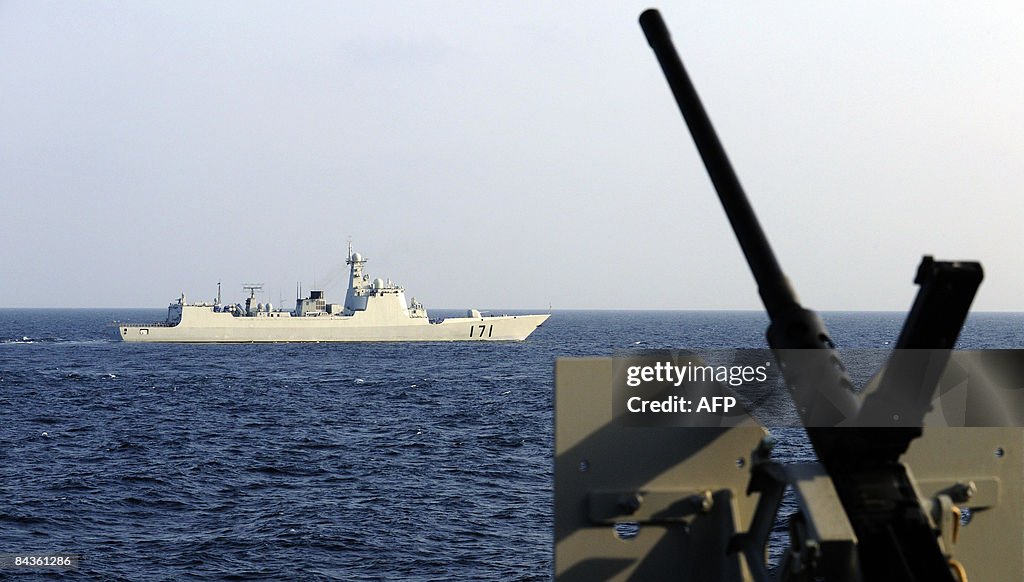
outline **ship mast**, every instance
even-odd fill
[[[250,292],[250,296],[246,299],[245,310],[247,315],[254,315],[255,311],[255,292],[263,290],[263,283],[247,283],[243,285],[243,289]]]
[[[263,288],[263,283],[247,283],[243,285],[243,289],[250,292],[250,299],[254,299],[256,291],[261,291]]]

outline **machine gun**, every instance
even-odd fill
[[[926,255],[914,280],[921,288],[886,367],[869,395],[858,397],[821,317],[801,304],[779,264],[676,51],[659,12],[648,9],[639,21],[666,77],[753,274],[771,322],[766,336],[820,463],[781,466],[769,460],[770,441],[762,440],[752,454],[745,500],[735,494],[735,477],[716,468],[695,480],[695,467],[719,455],[729,456],[735,440],[756,438],[757,430],[745,425],[730,429],[687,429],[690,442],[672,447],[659,442],[672,433],[631,434],[614,435],[614,421],[600,426],[596,409],[588,433],[580,426],[566,427],[562,410],[578,407],[568,394],[583,384],[603,384],[609,372],[604,364],[561,361],[556,365],[556,571],[559,580],[605,578],[646,579],[676,574],[680,579],[769,580],[764,555],[769,533],[786,487],[795,489],[802,509],[791,522],[791,548],[778,570],[779,580],[884,580],[966,582],[966,568],[953,555],[963,506],[969,506],[979,482],[963,479],[963,474],[992,474],[991,463],[958,468],[947,477],[937,477],[933,461],[914,460],[928,478],[915,480],[908,467],[908,448],[923,435],[922,427],[983,274],[980,264],[972,262],[939,262]],[[663,537],[640,545],[644,556],[630,563],[615,546],[599,545],[597,535],[575,544],[580,521],[606,526],[655,527]],[[628,464],[636,474],[624,480],[608,474],[593,475],[596,454],[608,461],[628,455],[629,447],[658,450],[649,459]],[[1019,429],[957,438],[964,447],[1022,440]],[[607,554],[596,559],[580,560],[577,554],[588,543]],[[926,458],[945,443],[936,439],[919,447]],[[1024,574],[1020,555],[1006,572],[1012,572],[1011,577]],[[992,570],[976,560],[972,565],[973,572]],[[737,468],[746,466],[746,457],[735,455]],[[749,516],[749,527],[743,532],[737,524]],[[757,507],[750,507],[749,496],[758,493]],[[996,445],[997,458],[1005,457],[1005,448]],[[682,535],[672,530],[673,524],[685,526]],[[1021,471],[1018,457],[1010,474]],[[1011,512],[1009,523],[1021,529]],[[1016,499],[1008,510],[1020,508]]]
[[[833,428],[845,421],[857,418],[862,412],[840,358],[822,320],[813,311],[803,308],[779,265],[679,57],[659,12],[651,9],[641,15],[640,23],[659,61],[745,255],[771,321],[767,334],[768,345],[774,350],[814,448],[833,481],[858,540],[859,568],[868,579],[953,581],[925,512],[898,458],[921,431],[913,428],[886,430]],[[922,288],[917,301],[920,313],[914,313],[896,348],[923,348],[952,349],[982,276],[978,263],[936,263],[927,257],[920,268]],[[916,416],[918,423],[933,395],[933,391],[924,391]],[[935,318],[945,329],[940,335],[923,328]],[[747,536],[739,543],[751,552],[753,539]],[[899,391],[901,386],[890,382],[883,392]],[[886,511],[868,509],[884,501]],[[852,567],[849,580],[859,579]]]

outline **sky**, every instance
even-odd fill
[[[429,308],[680,309],[761,309],[756,288],[658,65],[636,21],[647,2],[66,2],[0,1],[0,307],[162,307],[183,292],[192,300],[212,300],[220,280],[228,302],[243,298],[242,283],[263,282],[265,302],[292,304],[297,286],[326,289],[329,301],[344,299],[346,242],[369,258],[368,273],[399,282]],[[772,3],[737,1],[661,5],[674,41],[782,265],[805,305],[818,310],[908,310],[916,291],[912,281],[921,256],[982,262],[986,275],[973,309],[1021,311],[1024,280],[1024,4],[941,2]]]

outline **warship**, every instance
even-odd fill
[[[255,294],[263,285],[250,283],[243,287],[251,293],[244,304],[225,305],[221,304],[219,284],[217,301],[210,303],[187,303],[184,293],[169,306],[166,320],[158,323],[136,323],[116,322],[120,339],[126,342],[218,343],[298,342],[442,341],[523,341],[549,318],[551,314],[507,315],[484,315],[476,309],[468,309],[465,317],[430,319],[422,303],[414,298],[407,304],[404,288],[389,280],[371,279],[364,271],[367,259],[353,250],[350,243],[346,263],[350,266],[348,287],[344,304],[328,304],[322,290],[313,290],[305,298],[296,298],[295,310],[274,309],[272,304],[258,302]]]

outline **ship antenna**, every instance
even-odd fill
[[[218,281],[218,286],[217,301],[217,305],[221,305],[221,281]]]
[[[255,297],[255,292],[263,290],[263,283],[247,283],[243,285],[243,289],[250,292],[250,297],[251,299]]]

